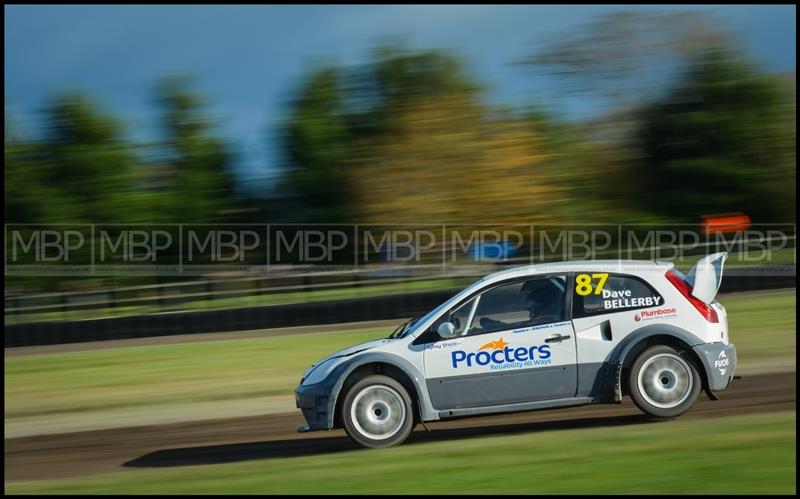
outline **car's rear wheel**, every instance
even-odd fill
[[[404,442],[412,432],[414,425],[414,415],[411,399],[406,389],[398,382],[392,378],[380,375],[370,375],[355,383],[346,394],[342,407],[342,420],[345,431],[354,441],[366,447],[377,448],[389,447]]]
[[[655,345],[644,350],[635,360],[630,370],[629,385],[631,396],[637,406],[644,412],[653,416],[665,418],[675,417],[687,411],[695,402],[702,388],[702,382],[697,369],[686,353],[667,345]]]

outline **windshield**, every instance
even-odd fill
[[[477,280],[429,312],[423,316],[417,318],[404,329],[399,332],[397,338],[405,336],[405,334],[410,332],[415,324],[423,324],[431,318],[438,315],[451,306],[456,302],[473,291],[475,287],[480,285],[489,276],[485,276]]]
[[[396,328],[388,337],[388,339],[393,339],[400,338],[404,332],[408,331],[413,323],[415,323],[418,318],[411,318]]]

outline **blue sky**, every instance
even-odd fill
[[[738,32],[754,60],[770,71],[792,71],[796,64],[796,6],[782,6],[561,6],[489,5],[256,6],[5,6],[5,100],[7,112],[26,129],[33,126],[44,102],[56,92],[77,88],[95,95],[106,109],[123,118],[132,136],[145,139],[155,133],[155,112],[150,93],[157,78],[172,74],[189,74],[197,77],[197,88],[208,96],[221,133],[230,139],[237,150],[242,178],[254,180],[271,176],[279,162],[275,140],[275,126],[284,118],[290,93],[314,62],[333,62],[347,64],[362,62],[375,43],[385,37],[402,37],[412,48],[450,48],[463,57],[473,75],[486,87],[489,102],[525,104],[552,92],[552,83],[510,63],[530,53],[535,43],[551,34],[579,26],[597,15],[623,10],[652,11],[708,11]],[[574,99],[563,101],[565,115],[580,116],[593,106],[590,101]]]

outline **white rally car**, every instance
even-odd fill
[[[460,292],[424,316],[411,320],[387,337],[351,347],[328,356],[306,370],[296,391],[296,402],[308,424],[297,431],[343,428],[352,439],[366,447],[386,447],[404,442],[416,423],[480,415],[602,403],[619,403],[626,394],[648,415],[671,418],[689,410],[703,389],[711,399],[717,399],[713,391],[728,388],[736,366],[736,348],[729,341],[725,307],[715,300],[727,252],[703,257],[687,275],[681,274],[672,263],[653,261],[582,261],[524,266],[490,274]]]

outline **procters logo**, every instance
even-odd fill
[[[500,339],[486,343],[475,352],[466,352],[462,350],[451,351],[452,368],[482,366],[490,365],[492,369],[502,369],[543,365],[551,364],[551,359],[550,345],[541,345],[512,347],[500,337]]]

